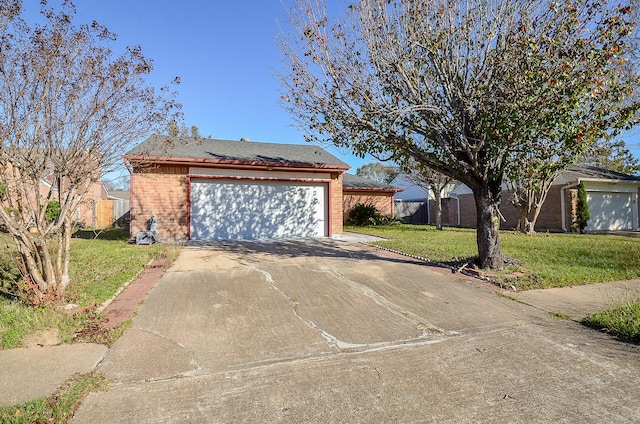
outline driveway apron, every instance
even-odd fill
[[[225,242],[188,246],[152,291],[130,327],[109,352],[99,368],[113,381],[109,390],[88,395],[72,422],[476,422],[632,422],[640,420],[639,390],[640,359],[638,347],[619,342],[567,320],[555,320],[550,314],[507,298],[471,279],[358,244],[329,240],[302,240],[281,242]]]

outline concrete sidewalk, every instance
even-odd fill
[[[566,315],[572,320],[579,321],[588,316],[619,303],[635,299],[640,299],[640,279],[566,287],[524,291],[520,292],[510,292],[509,296],[527,304],[550,313],[556,313]]]
[[[51,395],[71,377],[75,374],[91,373],[104,358],[108,350],[106,346],[97,344],[72,344],[44,347],[40,347],[6,350],[0,351],[0,405],[6,405],[20,403]]]
[[[104,358],[108,351],[108,347],[100,344],[76,343],[67,345],[44,346],[7,350],[0,350],[0,405],[16,404],[51,395],[69,379],[77,374],[84,374],[93,371]],[[155,260],[146,268],[111,301],[100,310],[107,319],[102,325],[107,328],[114,328],[131,318],[150,291],[160,279],[165,271],[164,260]]]

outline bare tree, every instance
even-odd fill
[[[280,45],[284,60],[282,103],[311,140],[326,141],[351,148],[354,153],[405,157],[466,184],[474,193],[477,215],[477,241],[480,267],[498,269],[503,266],[499,235],[499,209],[502,183],[507,167],[518,162],[513,159],[524,152],[535,152],[540,145],[563,139],[576,153],[613,128],[625,126],[637,108],[637,102],[625,105],[624,100],[637,83],[635,71],[627,73],[635,30],[629,6],[607,1],[596,2],[509,0],[363,0],[349,6],[344,17],[330,25],[323,0],[297,0],[289,13],[290,30],[281,32]]]
[[[422,166],[414,161],[409,161],[409,163],[406,167],[406,175],[411,182],[424,190],[428,193],[432,193],[434,197],[434,202],[436,206],[436,230],[443,230],[442,221],[442,197],[445,187],[453,181],[451,177],[429,168]]]
[[[512,164],[506,168],[507,185],[511,191],[509,200],[518,211],[520,215],[519,230],[526,234],[534,234],[535,226],[543,205],[554,182],[563,171],[577,159],[581,146],[576,146],[573,140],[556,140],[552,137],[545,138],[544,135],[540,135],[535,149],[515,152],[511,158]]]
[[[102,173],[110,170],[121,161],[120,156],[134,144],[151,132],[163,128],[168,116],[177,111],[172,94],[166,89],[160,94],[144,81],[153,66],[138,47],[128,48],[125,53],[115,56],[107,45],[116,36],[95,22],[77,27],[72,23],[75,12],[73,4],[65,0],[57,12],[43,1],[41,11],[46,23],[31,26],[21,18],[20,1],[0,2],[0,15],[3,19],[0,28],[0,135],[2,142],[0,149],[0,218],[15,241],[23,268],[23,289],[31,302],[36,304],[63,298],[69,283],[70,239],[72,231],[72,216],[83,200],[91,184],[100,181]]]

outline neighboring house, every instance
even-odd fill
[[[325,237],[342,233],[343,207],[343,174],[350,166],[322,149],[311,145],[299,145],[159,136],[153,136],[126,154],[124,158],[130,172],[131,207],[130,212],[130,231],[132,235],[147,230],[147,223],[151,216],[156,216],[158,234],[161,239],[196,240],[255,239],[301,237]]]
[[[436,218],[436,204],[434,195],[430,188],[426,188],[417,184],[406,174],[400,172],[390,184],[403,190],[395,196],[394,216],[402,219],[405,223],[418,224],[435,224]],[[459,226],[457,208],[457,199],[451,198],[451,192],[459,185],[458,181],[447,184],[441,195],[441,199],[443,207],[442,223],[446,226]]]
[[[101,181],[93,183],[89,186],[85,195],[77,210],[71,214],[72,221],[77,225],[93,227],[100,227],[101,221],[100,216],[101,206],[100,202],[108,198],[107,192]],[[51,177],[40,181],[41,186],[40,190],[46,190],[53,189],[57,194],[57,188],[53,186],[54,182],[53,175]]]
[[[638,199],[640,192],[640,177],[620,173],[587,165],[576,165],[570,167],[556,179],[541,210],[535,229],[537,231],[572,231],[572,224],[576,215],[577,195],[577,186],[581,181],[585,184],[590,215],[586,231],[639,230],[640,224]],[[459,201],[460,226],[474,228],[476,224],[476,211],[474,198],[470,189],[464,185],[460,185],[450,194]],[[520,217],[516,208],[512,206],[509,200],[510,192],[505,186],[502,195],[501,213],[506,221],[501,221],[501,228],[509,229],[517,228]]]
[[[375,206],[378,211],[384,215],[394,215],[394,196],[403,189],[393,187],[389,184],[381,183],[358,176],[345,173],[343,181],[343,217],[345,221],[348,219],[349,212],[358,204],[367,204]]]

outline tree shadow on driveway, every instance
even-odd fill
[[[403,263],[423,265],[434,265],[422,260],[402,256],[381,251],[371,246],[357,242],[347,242],[328,238],[320,239],[305,238],[304,239],[268,240],[218,241],[190,241],[186,247],[193,249],[216,249],[229,253],[233,253],[246,258],[249,255],[273,256],[278,259],[289,259],[305,257],[315,257],[352,259],[359,260],[383,260],[398,263]]]

